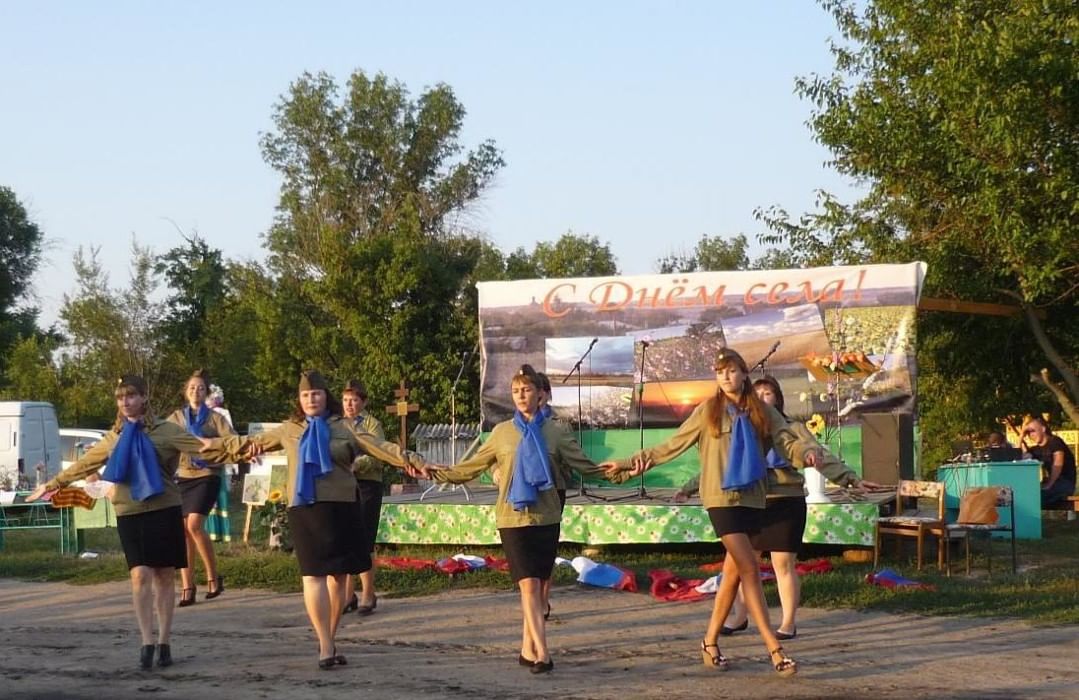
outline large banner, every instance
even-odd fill
[[[697,273],[479,283],[482,366],[482,410],[485,429],[512,416],[509,381],[523,363],[547,373],[553,384],[553,406],[558,417],[596,429],[669,427],[680,423],[699,403],[715,392],[714,356],[724,346],[736,349],[754,369],[753,378],[767,374],[778,378],[784,390],[788,416],[808,417],[818,414],[828,424],[837,426],[866,411],[913,412],[915,387],[915,312],[925,273],[924,263],[783,270]]]

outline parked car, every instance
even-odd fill
[[[58,473],[61,468],[61,453],[58,422],[52,404],[45,402],[17,401],[2,401],[0,405],[0,487],[14,490],[31,489]]]

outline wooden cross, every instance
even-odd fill
[[[396,403],[386,406],[386,411],[393,415],[399,416],[400,420],[400,429],[399,442],[402,450],[407,449],[407,417],[410,412],[418,412],[420,408],[417,403],[409,403],[408,398],[410,391],[407,387],[404,379],[401,379],[399,388],[394,391],[394,395],[398,399]]]

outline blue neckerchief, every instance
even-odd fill
[[[752,486],[763,479],[765,475],[765,464],[754,428],[747,413],[735,411],[734,406],[728,404],[729,419],[732,420],[730,448],[721,486],[725,490],[741,490]]]
[[[210,409],[201,403],[195,416],[193,417],[190,405],[184,407],[182,410],[186,425],[187,431],[192,435],[198,437],[204,437],[203,431],[203,427],[209,419]],[[205,469],[209,464],[207,461],[192,457],[191,461],[195,469]]]
[[[142,501],[165,492],[159,459],[153,444],[139,422],[125,420],[118,440],[108,458],[102,478],[107,481],[127,484],[135,500]]]
[[[315,480],[332,472],[334,468],[330,452],[330,428],[326,416],[307,417],[307,425],[298,445],[298,457],[294,493],[291,506],[314,504],[316,492]]]
[[[766,461],[768,469],[785,468],[790,466],[789,462],[776,451],[773,446],[766,455]]]
[[[521,511],[537,503],[539,492],[555,488],[546,443],[541,429],[546,417],[542,411],[538,411],[531,421],[527,421],[519,411],[515,411],[513,424],[522,435],[514,459],[514,467],[506,499],[512,504],[515,511]]]

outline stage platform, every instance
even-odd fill
[[[667,488],[646,489],[647,498],[641,498],[638,489],[602,488],[588,491],[596,497],[580,496],[574,490],[569,493],[561,527],[561,541],[592,545],[712,542],[716,539],[706,512],[695,497],[682,505],[671,502],[677,489]],[[378,539],[382,543],[409,544],[453,544],[496,545],[500,542],[495,525],[494,506],[498,490],[491,486],[469,484],[471,498],[467,499],[461,490],[432,491],[421,500],[420,493],[384,497]],[[809,504],[807,523],[803,539],[807,543],[873,547],[875,526],[882,505],[894,499],[894,491],[868,495],[865,500],[852,500],[844,490],[829,491],[830,504]]]

